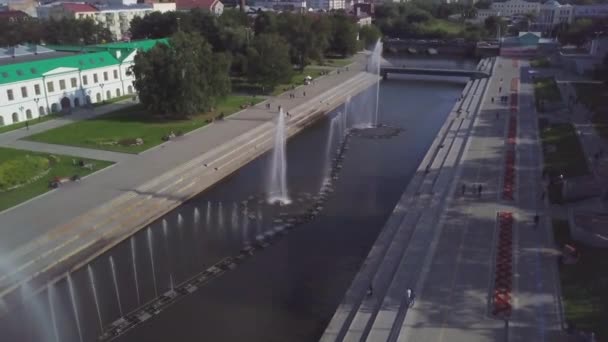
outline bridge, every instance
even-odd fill
[[[450,69],[422,68],[410,67],[381,66],[380,72],[384,79],[387,79],[389,73],[396,74],[409,74],[420,75],[443,76],[447,76],[466,77],[474,79],[487,78],[490,76],[487,72],[476,70]]]

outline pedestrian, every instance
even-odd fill
[[[270,109],[270,103],[266,103],[266,108],[269,109]]]
[[[278,111],[280,112],[282,108],[282,106],[280,105],[278,105]]]
[[[370,297],[373,295],[373,288],[371,284],[370,284],[367,292],[367,296]]]
[[[491,103],[494,103],[494,97],[491,97]]]
[[[26,130],[29,130],[29,121],[27,121],[25,122]]]
[[[465,195],[466,189],[466,185],[464,182],[462,185],[462,195]]]
[[[502,86],[500,86],[499,88],[499,92],[500,94],[502,90]]]
[[[412,307],[414,303],[415,296],[413,290],[410,288],[409,287],[406,291],[407,298],[408,302],[408,307]]]
[[[480,183],[478,186],[478,196],[481,197],[482,191],[482,186]]]
[[[306,97],[306,91],[303,91],[303,96]]]
[[[534,217],[534,223],[535,227],[537,227],[539,223],[539,216],[537,212]]]

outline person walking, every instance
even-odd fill
[[[306,91],[303,91],[303,96],[306,97]]]
[[[370,297],[373,295],[373,288],[371,284],[370,284],[367,292],[367,296]]]
[[[25,121],[25,124],[26,130],[29,130],[29,121]]]
[[[539,218],[540,220],[538,213],[536,213],[534,217],[534,223],[535,227],[537,227],[539,223]]]
[[[462,185],[462,195],[465,195],[466,191],[466,185],[464,182]]]
[[[478,196],[481,197],[482,191],[482,186],[480,183],[478,186]]]
[[[494,97],[491,97],[491,102],[493,105],[494,101]]]
[[[408,307],[412,307],[414,303],[414,293],[412,289],[410,288],[409,287],[406,291],[407,299],[408,303]]]

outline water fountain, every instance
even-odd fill
[[[238,228],[238,204],[235,202],[233,202],[232,208],[231,219],[231,223],[232,229],[237,230]]]
[[[223,227],[223,206],[221,200],[218,204],[218,212],[217,214],[218,228],[220,228],[220,231]]]
[[[373,50],[370,61],[371,67],[369,71],[376,74],[380,78],[380,70],[382,58],[382,53],[383,47],[382,43],[380,39],[378,39]],[[379,99],[380,85],[380,79],[376,84],[376,91],[375,108],[374,115],[370,124],[372,126],[377,126],[378,122]]]
[[[337,115],[332,118],[329,126],[328,137],[326,144],[326,148],[325,165],[324,167],[327,173],[323,182],[324,183],[328,181],[329,176],[331,172],[331,165],[333,152],[332,145],[333,147],[334,136],[337,135],[335,131],[339,130],[339,127],[342,121],[342,113],[338,111]]]
[[[193,221],[195,229],[199,230],[198,229],[198,224],[200,220],[200,213],[198,207],[195,207],[193,213]]]
[[[153,281],[155,297],[158,297],[158,294],[156,282],[156,275],[154,259],[153,247],[153,243],[152,232],[151,228],[148,228],[147,233],[148,246],[150,258],[151,266]]]
[[[267,191],[269,203],[290,204],[287,188],[286,174],[287,170],[286,159],[286,124],[285,115],[282,109],[279,112],[278,119],[276,124],[275,135],[270,172],[268,182],[268,187]]]
[[[54,300],[55,296],[55,289],[53,284],[52,284],[48,286],[48,288],[47,293],[49,305],[50,314],[53,331],[55,339],[56,342],[60,342],[59,331],[57,323]]]
[[[170,272],[169,279],[169,290],[172,292],[174,292],[174,283],[173,276]]]
[[[136,251],[135,238],[133,235],[130,240],[131,253],[132,261],[133,273],[134,279],[138,306],[139,304],[140,306],[141,302],[138,277],[137,269],[136,256]]]
[[[90,284],[93,295],[95,305],[98,317],[99,325],[100,325],[100,329],[103,330],[103,322],[98,297],[95,280],[92,267],[88,264],[87,268]]]
[[[347,132],[348,124],[348,115],[350,106],[351,98],[352,97],[348,96],[344,105],[344,112],[341,116],[340,125],[341,138],[344,138]]]
[[[181,214],[182,213],[178,213],[177,218],[177,222],[179,228],[180,226],[180,229],[183,225],[183,218]]]
[[[109,259],[115,290],[116,297],[119,308],[120,315],[121,317],[123,316],[123,312],[120,294],[116,272],[116,269],[113,257],[111,256],[110,255]]]
[[[71,274],[68,273],[67,278],[68,285],[71,301],[73,312],[74,313],[76,326],[80,342],[83,342],[83,338],[80,320],[80,317],[78,309],[78,304],[76,300],[76,296],[74,286],[72,279]]]

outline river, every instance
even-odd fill
[[[385,222],[464,86],[463,80],[442,81],[393,77],[381,83],[379,117],[382,124],[403,129],[398,135],[384,139],[356,136],[351,137],[339,176],[320,214],[311,221],[299,225],[275,243],[196,291],[138,327],[119,337],[117,341],[313,341],[319,338]],[[270,162],[268,152],[214,186],[114,248],[72,276],[72,295],[65,280],[53,286],[51,297],[46,292],[38,296],[37,304],[27,304],[25,312],[17,312],[0,320],[2,341],[80,341],[75,311],[83,341],[95,341],[100,333],[100,324],[105,326],[138,306],[227,256],[237,254],[244,244],[267,230],[286,209],[261,203]],[[327,174],[326,146],[331,117],[346,109],[341,107],[289,141],[287,148],[289,190],[295,206],[305,206],[309,197],[317,192]],[[348,110],[351,114],[371,107],[367,103],[376,91],[372,90],[353,99]],[[112,270],[110,256],[115,263]]]

